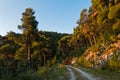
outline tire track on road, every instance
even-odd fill
[[[70,66],[66,66],[65,64],[65,67],[69,70],[70,74],[70,78],[71,76],[70,80],[76,80],[76,78],[73,72],[69,67]]]
[[[78,73],[79,71],[80,76],[81,74],[89,80],[96,80],[93,76],[80,69],[75,67],[69,66],[67,66],[68,68],[76,70]]]

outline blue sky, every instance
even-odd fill
[[[39,30],[48,31],[53,31],[63,33],[72,33],[74,28],[76,27],[76,22],[79,18],[81,10],[85,8],[89,8],[89,7],[91,4],[91,0],[0,0],[0,35],[6,35],[7,33],[7,32],[11,31],[18,32],[22,32],[16,27],[19,25],[21,25],[21,20],[20,20],[22,17],[21,13],[25,11],[25,9],[29,7],[32,8],[35,12],[36,19],[39,23],[38,28]]]

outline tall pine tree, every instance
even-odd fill
[[[38,31],[37,27],[38,23],[36,19],[35,18],[34,13],[36,13],[32,10],[34,9],[28,8],[25,10],[26,11],[22,13],[22,17],[21,22],[22,20],[22,25],[19,25],[18,28],[23,31],[22,36],[23,43],[22,48],[24,48],[27,54],[27,59],[29,67],[30,70],[32,66],[31,56],[32,52],[32,42],[37,40],[38,36],[36,35],[38,35]]]

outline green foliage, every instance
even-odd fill
[[[113,1],[117,4],[119,1],[120,0],[115,0]]]
[[[117,54],[113,54],[115,55],[111,57],[113,58],[109,59],[109,60],[107,64],[108,64],[108,68],[111,70],[113,70],[120,71],[120,59],[119,61],[120,57],[120,52],[115,53]]]
[[[90,68],[93,67],[93,64],[89,61],[85,59],[86,58],[82,56],[82,58],[81,56],[78,60],[78,64],[81,66]]]
[[[51,67],[46,67],[48,66],[44,67],[39,67],[38,71],[37,72],[38,77],[39,75],[40,80],[46,80],[44,79],[49,80],[64,80],[68,79],[67,75],[66,74],[66,67],[65,69],[64,65],[60,64],[56,65],[55,65]]]
[[[80,14],[80,20],[84,21],[86,17],[87,11],[87,9],[83,9]]]
[[[120,4],[110,7],[109,14],[108,13],[108,18],[111,19],[120,18],[119,11],[120,13]]]
[[[99,79],[102,80],[120,80],[120,72],[113,71],[105,70],[99,70],[95,69],[91,68],[93,69],[88,68],[90,69],[82,68],[81,66],[80,70],[81,69],[90,74],[91,74],[99,80]]]
[[[60,55],[65,58],[65,57],[69,56],[69,55],[70,44],[69,43],[71,36],[65,36],[61,38],[58,42],[58,50]]]
[[[114,30],[116,34],[119,34],[120,32],[120,19],[116,20],[115,24],[112,25],[112,29]]]
[[[100,25],[104,23],[107,19],[108,17],[107,18],[108,10],[107,9],[105,10],[104,11],[99,13],[97,17],[98,26],[99,25]]]

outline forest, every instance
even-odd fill
[[[22,13],[22,17],[21,20],[22,24],[18,25],[18,29],[22,31],[22,33],[17,33],[12,31],[8,32],[6,36],[0,36],[0,80],[60,80],[55,78],[59,76],[59,75],[63,75],[66,70],[65,71],[64,65],[71,65],[71,62],[72,58],[77,58],[77,60],[75,64],[73,64],[79,67],[90,68],[100,70],[104,70],[120,72],[120,0],[91,0],[92,5],[87,9],[83,9],[80,14],[80,16],[77,21],[76,23],[77,25],[74,29],[74,30],[73,34],[64,33],[60,33],[47,31],[39,31],[37,27],[39,22],[36,19],[34,10],[32,8],[28,8]],[[48,79],[50,78],[49,74],[53,75],[54,77],[55,79]],[[44,78],[46,77],[47,79]],[[63,80],[65,79],[60,79]]]

